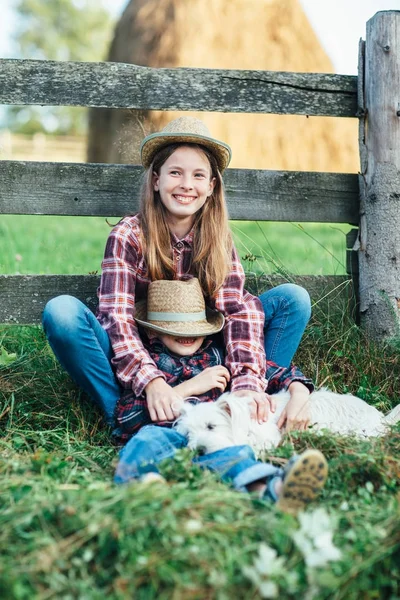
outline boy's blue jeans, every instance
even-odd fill
[[[128,442],[121,451],[114,479],[115,483],[125,483],[131,480],[138,479],[143,475],[150,472],[158,472],[157,466],[161,461],[173,457],[178,449],[187,446],[187,438],[173,429],[152,425],[142,427]],[[222,480],[228,482],[239,491],[247,491],[247,486],[253,482],[283,473],[282,469],[275,467],[270,464],[256,461],[253,451],[249,446],[234,446],[202,456],[196,457],[193,462],[218,474]]]
[[[50,344],[58,360],[78,385],[89,395],[102,411],[108,424],[114,427],[114,411],[121,389],[111,368],[112,348],[107,334],[91,311],[79,300],[71,296],[63,295],[48,301],[43,313],[43,326]],[[260,297],[265,313],[265,349],[267,358],[281,366],[289,366],[303,334],[311,313],[310,299],[306,290],[294,284],[283,284],[263,293]]]

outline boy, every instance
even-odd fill
[[[148,340],[145,344],[151,358],[159,369],[160,374],[177,393],[177,406],[180,399],[191,399],[196,402],[215,401],[226,389],[230,380],[230,372],[223,366],[224,354],[220,340],[217,335],[224,327],[224,316],[219,312],[206,308],[198,280],[193,278],[187,281],[171,281],[165,280],[152,282],[149,288],[148,303],[143,301],[136,304],[135,321],[145,330]],[[122,440],[126,440],[144,425],[152,423],[162,426],[170,427],[178,415],[169,413],[165,410],[148,411],[145,397],[136,399],[131,391],[127,390],[117,403],[116,417],[122,433]],[[286,388],[295,381],[302,383],[309,391],[313,391],[312,381],[306,378],[297,367],[282,368],[268,360],[267,364],[265,385],[267,393],[271,394]]]

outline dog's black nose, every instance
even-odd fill
[[[198,454],[201,455],[201,456],[206,454],[206,448],[204,446],[200,446],[196,449],[198,450]]]

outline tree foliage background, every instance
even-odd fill
[[[110,41],[113,34],[114,21],[102,0],[16,0],[15,9],[19,15],[18,26],[14,39],[16,58],[67,61],[100,61],[105,59]],[[87,125],[87,109],[76,107],[55,107],[15,106],[7,110],[7,126],[12,132],[31,134],[38,132],[58,134],[81,135],[86,133]]]

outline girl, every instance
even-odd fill
[[[141,145],[142,162],[145,170],[139,215],[124,217],[109,235],[102,267],[97,319],[79,300],[69,296],[61,296],[50,301],[44,310],[43,323],[49,342],[61,364],[101,408],[109,424],[114,425],[114,409],[122,389],[131,389],[138,398],[144,392],[149,410],[158,421],[174,419],[173,404],[179,398],[173,388],[166,383],[163,373],[159,371],[142,344],[134,319],[135,301],[145,298],[150,281],[161,279],[181,279],[197,277],[210,306],[223,313],[225,318],[224,337],[226,356],[225,365],[231,374],[231,390],[240,395],[251,395],[258,420],[266,420],[269,409],[274,410],[265,392],[265,357],[281,366],[289,366],[310,315],[310,301],[306,290],[290,284],[279,286],[257,298],[244,290],[244,273],[230,235],[221,174],[230,161],[231,151],[225,143],[212,138],[206,126],[200,120],[190,117],[182,117],[170,123],[160,132],[146,136]],[[293,427],[304,428],[308,421],[307,404],[304,400],[304,386],[293,384],[292,397],[284,417],[288,429]]]

